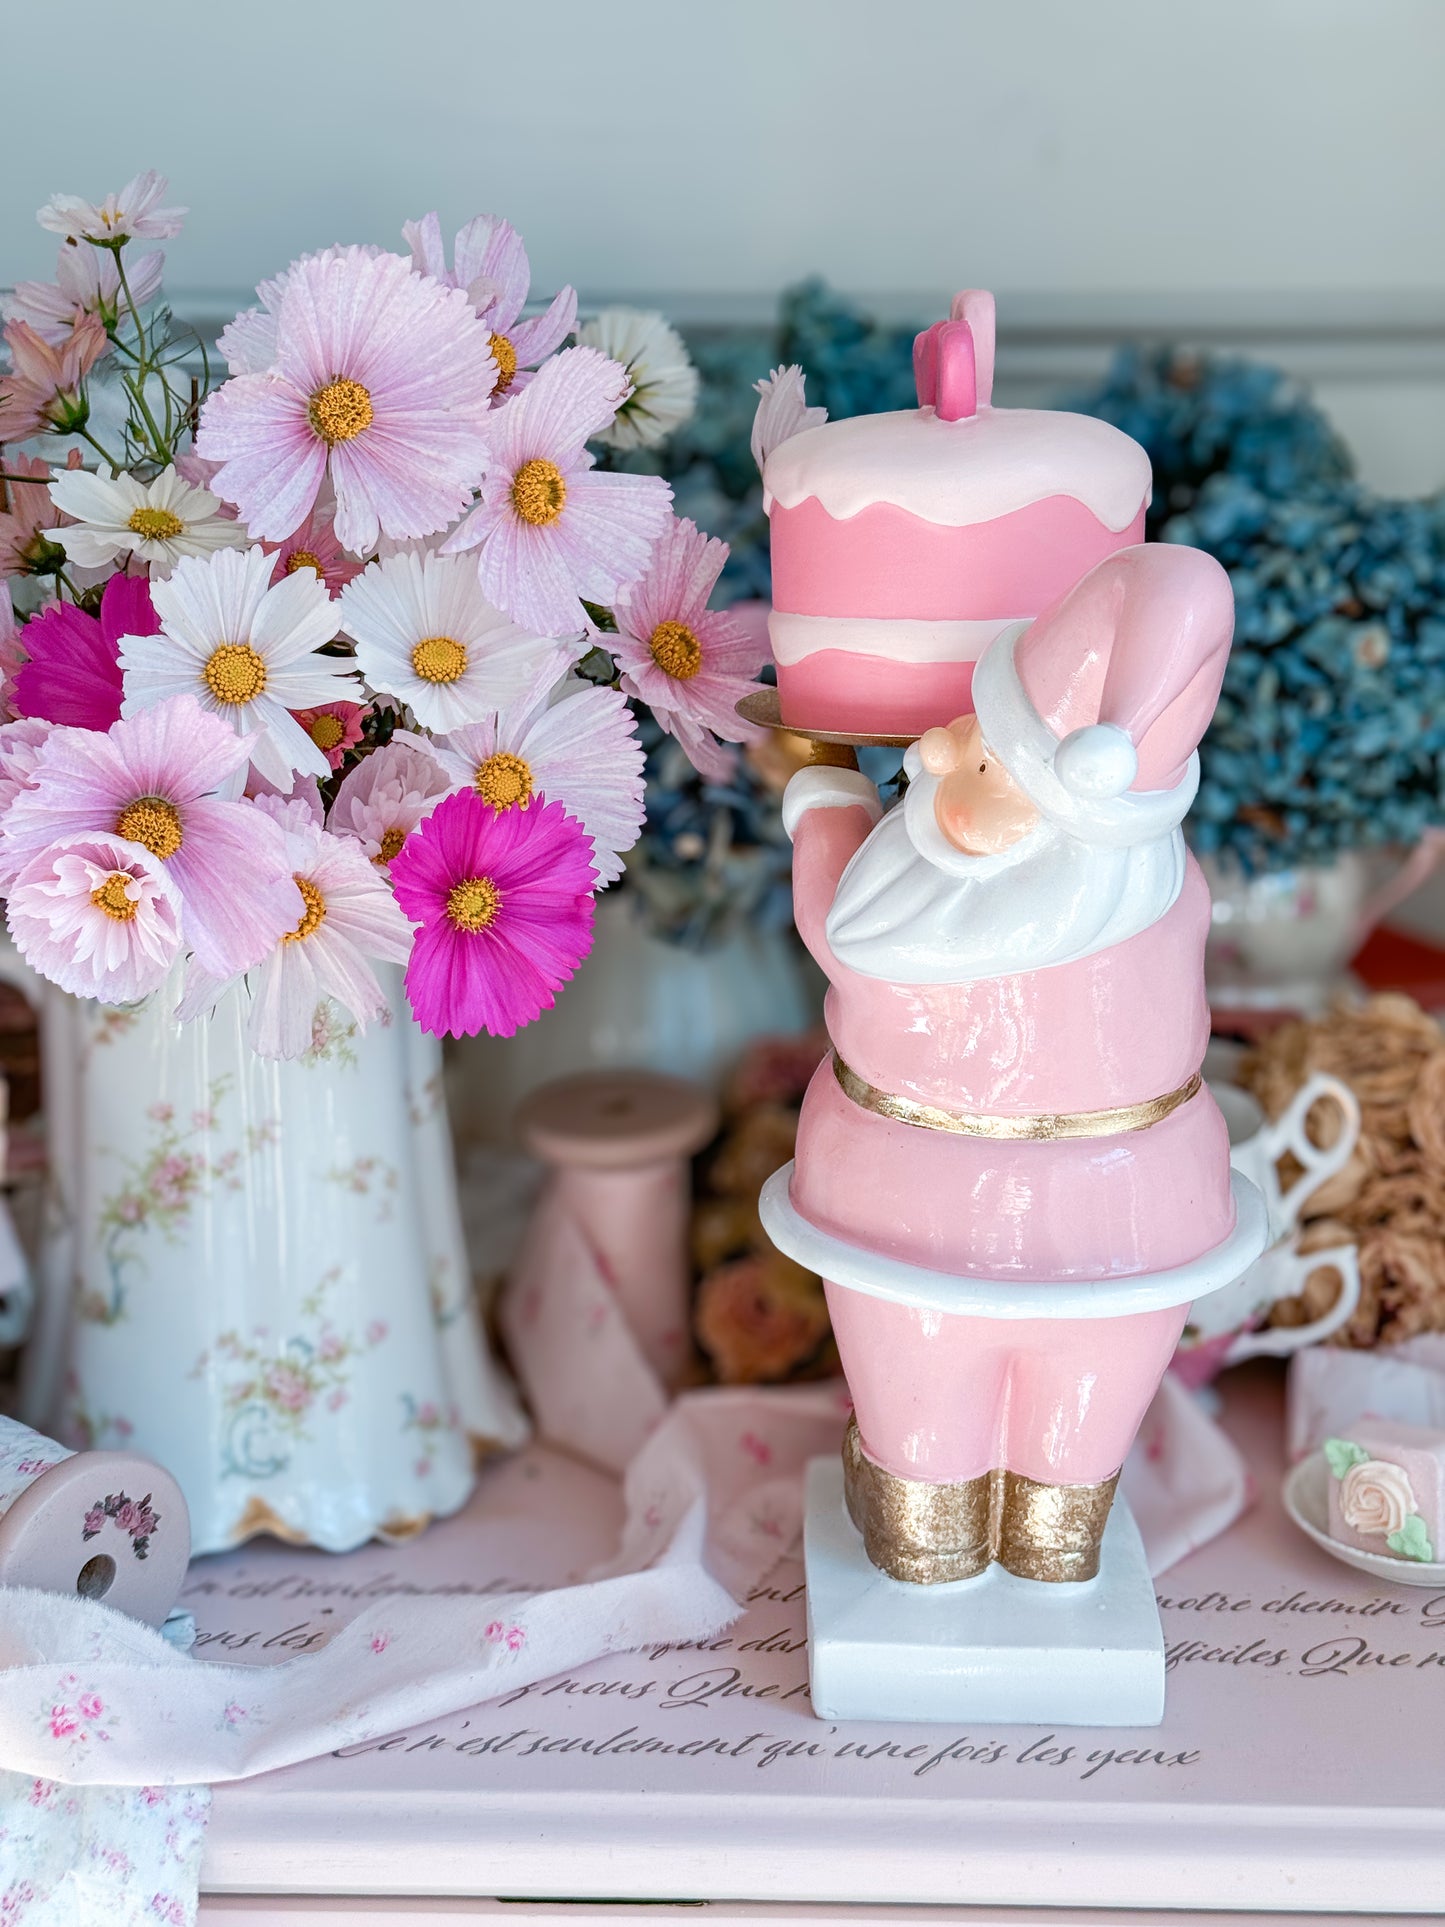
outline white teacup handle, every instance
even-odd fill
[[[1240,1332],[1226,1354],[1221,1370],[1255,1356],[1286,1356],[1328,1338],[1348,1321],[1359,1303],[1361,1288],[1357,1247],[1345,1244],[1304,1255],[1290,1253],[1301,1284],[1316,1269],[1334,1269],[1340,1277],[1340,1289],[1335,1302],[1321,1317],[1306,1325],[1252,1330]],[[1290,1294],[1282,1291],[1274,1302]]]
[[[1358,1142],[1361,1121],[1358,1102],[1352,1090],[1338,1078],[1318,1071],[1307,1080],[1278,1119],[1262,1127],[1258,1136],[1272,1164],[1288,1151],[1303,1168],[1299,1178],[1279,1197],[1277,1230],[1281,1236],[1293,1230],[1308,1198],[1348,1163]],[[1333,1100],[1342,1112],[1342,1125],[1334,1143],[1324,1149],[1312,1143],[1305,1125],[1312,1106],[1322,1099]]]

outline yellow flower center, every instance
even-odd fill
[[[120,813],[115,826],[115,834],[123,839],[141,844],[160,861],[168,861],[182,846],[183,832],[180,816],[174,805],[159,797],[145,796],[132,802]]]
[[[702,668],[702,651],[700,642],[693,630],[678,621],[668,620],[661,623],[654,629],[649,645],[654,662],[665,674],[679,681],[692,680]]]
[[[561,516],[567,493],[565,480],[557,466],[546,459],[536,458],[525,462],[515,474],[511,489],[512,504],[518,516],[532,526],[549,526]]]
[[[447,897],[446,914],[454,928],[465,933],[472,934],[485,930],[494,920],[500,908],[501,894],[494,882],[487,877],[476,877],[464,880],[453,886]]]
[[[116,871],[107,876],[104,881],[91,892],[91,902],[110,919],[121,922],[133,921],[138,912],[138,902],[127,895],[127,887],[133,881],[127,874]]]
[[[498,376],[493,393],[502,394],[509,389],[515,377],[518,363],[515,347],[506,335],[493,332],[490,337],[491,352],[498,366]]]
[[[497,811],[528,804],[533,792],[533,774],[529,763],[523,758],[510,752],[498,751],[481,763],[475,772],[474,785],[477,794]]]
[[[372,860],[374,864],[380,866],[389,864],[400,851],[406,839],[406,832],[394,825],[385,831],[381,840],[377,854]]]
[[[237,706],[251,702],[263,693],[267,685],[267,669],[264,659],[250,644],[225,642],[217,647],[206,662],[203,672],[204,681],[213,695],[223,704]]]
[[[323,713],[314,717],[309,726],[310,737],[317,747],[324,751],[329,751],[337,747],[343,739],[345,733],[343,725],[338,718],[328,713]]]
[[[310,568],[320,579],[325,575],[320,561],[314,553],[299,548],[289,555],[284,566],[284,572],[288,577],[303,568]]]
[[[185,530],[185,522],[166,509],[142,506],[135,509],[128,518],[128,529],[145,539],[152,540],[168,540],[182,535]]]
[[[370,393],[361,383],[346,377],[338,377],[313,393],[308,404],[308,418],[317,435],[329,445],[351,441],[372,425],[374,414]]]
[[[463,644],[448,636],[422,638],[413,648],[411,659],[414,672],[423,681],[433,684],[444,685],[454,683],[464,675],[468,666],[468,653]]]
[[[290,943],[304,940],[312,936],[322,923],[326,914],[325,900],[316,885],[308,878],[295,874],[294,880],[302,896],[305,907],[301,918],[294,930],[283,937],[283,942]]]

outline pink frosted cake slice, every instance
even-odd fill
[[[1331,1537],[1358,1550],[1424,1563],[1445,1559],[1445,1431],[1381,1418],[1363,1417],[1323,1444],[1329,1471],[1328,1530]]]
[[[768,455],[763,472],[773,571],[773,611],[769,624],[784,723],[799,727],[913,736],[971,710],[972,669],[982,651],[1003,628],[1036,616],[1115,550],[1142,541],[1151,477],[1146,451],[1107,422],[1058,411],[991,407],[995,316],[991,295],[974,289],[956,297],[952,318],[921,335],[915,350],[919,408],[824,423],[786,438]]]

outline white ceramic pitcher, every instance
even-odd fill
[[[318,1010],[316,1048],[297,1063],[264,1063],[244,1043],[244,1007],[234,993],[209,1020],[180,1028],[153,1007],[111,1010],[41,987],[43,1076],[53,1184],[38,1314],[23,1384],[25,1416],[79,1445],[128,1445],[166,1464],[186,1491],[196,1552],[221,1549],[263,1530],[341,1551],[375,1536],[402,1537],[462,1505],[472,1487],[474,1450],[520,1444],[526,1423],[481,1334],[462,1237],[441,1084],[440,1047],[412,1023],[395,969],[382,975],[397,1018],[358,1037],[331,1004]],[[35,995],[12,951],[4,973]]]

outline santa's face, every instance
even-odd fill
[[[974,852],[954,838],[937,801],[945,785],[962,776],[968,791],[989,783],[983,749],[976,749],[972,766],[935,775],[923,766],[921,745],[908,754],[909,789],[904,800],[884,817],[852,859],[839,882],[825,928],[836,961],[859,974],[894,983],[946,985],[1021,974],[1074,961],[1132,937],[1167,913],[1183,882],[1185,853],[1178,828],[1144,843],[1124,848],[1085,842],[1028,806],[1032,818],[993,850]],[[1012,805],[1006,792],[995,786],[993,829],[1001,835]],[[980,822],[971,818],[970,836],[983,834]]]
[[[986,744],[976,717],[968,714],[948,726],[928,730],[918,745],[922,769],[938,779],[933,808],[942,834],[957,851],[976,856],[998,855],[1038,826],[1039,810],[1012,778],[1001,760]]]

